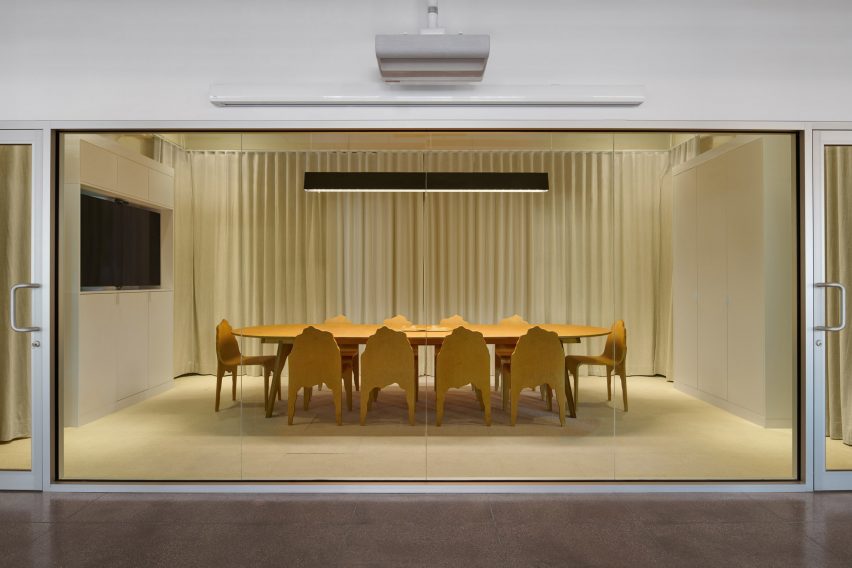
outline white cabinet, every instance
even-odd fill
[[[86,420],[86,417],[102,415],[112,407],[117,399],[117,385],[114,379],[118,362],[118,338],[115,332],[118,326],[117,294],[88,294],[80,296],[79,305],[79,368],[75,395],[72,399],[73,404],[66,404],[65,411],[74,415],[69,417],[72,426]],[[66,384],[65,389],[72,388],[74,384]]]
[[[159,291],[124,291],[83,293],[79,297],[79,363],[75,379],[66,383],[65,425],[79,426],[170,388],[173,377],[173,292]]]
[[[153,291],[149,293],[148,316],[148,375],[147,388],[153,388],[168,383],[173,379],[173,293],[169,291]]]
[[[143,201],[147,201],[149,197],[149,169],[146,167],[124,157],[117,157],[117,174],[116,191],[128,197]]]
[[[86,141],[79,141],[79,167],[80,183],[102,189],[109,190],[114,190],[117,182],[117,169],[118,157],[107,150]]]
[[[148,308],[149,300],[147,292],[116,293],[118,300],[118,324],[114,332],[118,338],[117,351],[118,364],[115,376],[117,387],[117,400],[121,400],[148,389],[149,333]]]
[[[673,377],[677,388],[764,426],[788,426],[792,423],[793,411],[795,323],[795,240],[793,220],[791,142],[784,137],[738,136],[732,141],[674,169],[673,230]]]

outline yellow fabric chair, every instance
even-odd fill
[[[292,425],[295,412],[297,393],[300,388],[304,388],[304,409],[308,410],[312,392],[312,387],[324,384],[332,391],[337,425],[342,425],[342,364],[339,348],[332,334],[310,326],[294,339],[293,348],[289,357],[288,412],[288,424]],[[346,386],[348,394],[351,398],[351,378],[350,383]]]
[[[339,347],[344,366],[346,365],[348,360],[351,365],[355,389],[360,391],[360,374],[359,361],[360,349],[358,345],[344,345]],[[324,324],[352,324],[351,320],[342,314],[325,320]]]
[[[532,328],[519,339],[511,358],[511,367],[507,378],[511,394],[511,426],[516,424],[520,393],[524,388],[544,385],[548,386],[548,401],[551,401],[552,392],[556,392],[560,423],[564,427],[566,406],[566,402],[571,416],[575,416],[572,397],[567,393],[564,369],[564,354],[561,341],[556,333],[547,331],[537,326]]]
[[[237,380],[237,374],[239,366],[262,366],[264,370],[264,409],[268,403],[269,380],[275,369],[276,355],[245,356],[241,354],[238,342],[232,331],[232,328],[227,320],[223,319],[216,327],[217,378],[215,402],[215,411],[219,412],[221,386],[225,373],[232,373],[232,400],[236,400]],[[279,387],[277,399],[281,400],[281,392]]]
[[[626,328],[623,320],[618,320],[613,324],[611,332],[607,338],[603,353],[597,356],[569,355],[565,357],[565,377],[566,383],[573,375],[575,406],[579,397],[578,383],[579,375],[579,366],[584,365],[598,365],[605,366],[607,375],[607,390],[608,400],[612,400],[612,376],[613,372],[620,377],[622,389],[624,411],[628,411],[628,402],[626,388],[626,361],[627,349]]]
[[[406,316],[399,314],[395,316],[384,320],[382,324],[392,330],[401,331],[414,325]],[[414,358],[415,401],[419,399],[419,380],[420,376],[419,371],[419,349],[417,345],[411,345]],[[375,400],[377,396],[377,392],[372,399]]]
[[[461,315],[455,314],[454,315],[440,320],[439,325],[443,327],[447,327],[453,329],[463,326],[470,325]]]
[[[444,339],[442,347],[436,358],[436,426],[442,425],[446,392],[451,388],[461,388],[470,384],[475,392],[487,426],[491,426],[490,384],[489,353],[482,334],[457,326],[449,336]]]
[[[360,424],[365,425],[366,416],[380,389],[397,383],[405,392],[408,409],[409,424],[413,426],[415,422],[416,389],[417,385],[415,378],[415,357],[409,341],[404,332],[392,330],[388,327],[382,327],[368,339],[362,358],[362,381],[360,415]]]

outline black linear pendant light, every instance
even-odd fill
[[[307,192],[487,192],[547,192],[549,188],[548,173],[438,172],[413,172],[409,173],[385,172],[306,172],[304,178],[304,187]]]

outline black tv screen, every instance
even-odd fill
[[[126,203],[83,194],[81,198],[81,288],[119,287],[155,287],[160,285],[160,214],[143,208],[130,205]]]

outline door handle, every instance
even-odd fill
[[[22,289],[36,289],[41,287],[41,285],[37,283],[25,283],[15,285],[11,288],[10,295],[10,319],[11,329],[16,332],[25,333],[37,332],[41,330],[41,328],[36,326],[32,327],[21,327],[17,325],[16,302],[17,292]]]
[[[814,330],[821,331],[838,332],[846,328],[846,289],[843,284],[836,282],[822,282],[815,284],[815,287],[822,288],[835,288],[840,290],[840,321],[839,325],[833,326],[829,326],[825,325],[821,326],[815,326]]]

